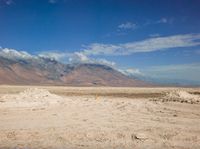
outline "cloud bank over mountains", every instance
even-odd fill
[[[85,55],[84,54],[79,52],[72,53],[68,53],[50,52],[43,52],[36,55],[32,55],[28,53],[25,51],[19,51],[14,49],[2,48],[0,46],[0,56],[9,59],[13,60],[22,59],[20,60],[27,59],[34,59],[45,58],[53,60],[56,60],[62,62],[62,59],[64,59],[68,58],[68,62],[71,63],[88,63],[101,64],[106,65],[111,67],[115,66],[115,63],[107,60],[105,59],[100,58],[96,59],[90,58]]]
[[[169,50],[173,50],[173,48],[183,48],[199,46],[200,44],[200,34],[184,34],[180,35],[177,35],[161,37],[152,37],[141,41],[137,41],[120,44],[109,44],[93,43],[87,46],[84,46],[81,50],[71,53],[66,52],[46,51],[41,52],[34,55],[30,54],[25,51],[19,51],[14,49],[2,48],[0,46],[0,56],[10,59],[27,59],[48,58],[67,63],[86,63],[101,64],[109,66],[116,69],[124,74],[129,76],[158,78],[161,79],[174,79],[189,80],[195,82],[195,81],[200,84],[200,64],[198,63],[183,64],[177,65],[173,65],[157,66],[153,66],[145,69],[135,68],[128,68],[126,67],[122,68],[118,66],[115,62],[106,59],[107,56],[122,56],[131,55],[135,53],[140,53]],[[102,55],[105,58],[101,58]]]
[[[0,46],[0,56],[1,56],[5,58],[12,59],[25,59],[36,58],[36,56],[31,55],[25,51],[18,51],[14,49],[2,48]]]
[[[95,56],[116,56],[127,55],[131,55],[135,53],[141,53],[159,51],[170,50],[174,48],[182,48],[199,46],[200,44],[200,34],[184,34],[180,35],[175,35],[171,36],[159,37],[149,38],[141,41],[137,41],[120,44],[111,44],[93,43],[89,45],[83,47],[82,49],[72,53],[64,52],[48,51],[44,51],[38,54],[38,56],[43,57],[53,58],[57,60],[60,60],[67,59],[70,61],[74,61],[87,62],[92,61],[90,57]],[[24,57],[30,57],[31,55],[24,51],[19,52],[12,49],[5,48],[5,49],[1,48],[1,54],[9,55],[10,56],[12,55]]]

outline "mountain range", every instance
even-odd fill
[[[58,61],[54,59],[36,56],[32,56],[25,52],[20,52],[12,50],[5,50],[0,52],[0,84],[19,85],[54,85],[77,86],[118,86],[116,87],[123,86],[128,86],[126,87],[135,86],[147,86],[151,85],[143,81],[131,78],[117,70],[109,66],[101,64],[95,63],[77,63],[65,64]]]

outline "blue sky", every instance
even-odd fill
[[[200,84],[200,13],[199,8],[200,4],[200,0],[168,0],[164,1],[160,0],[0,0],[0,45],[1,49],[13,49],[21,51],[25,51],[31,54],[53,57],[66,63],[75,61],[84,62],[96,62],[109,64],[125,73],[130,73],[138,75],[152,77],[175,80],[183,80],[190,81],[194,83]]]

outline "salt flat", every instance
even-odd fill
[[[191,149],[200,148],[200,88],[135,88],[91,87],[70,87],[54,86],[50,87],[46,86],[0,86],[0,148],[11,148],[34,149],[42,148],[55,149],[110,149],[119,149],[148,148],[148,149],[163,148]]]

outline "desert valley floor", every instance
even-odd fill
[[[200,88],[123,88],[101,87],[61,87],[29,86],[0,86],[0,149],[37,149],[41,148],[50,149],[137,149],[169,149],[173,148],[178,149],[200,149]]]

